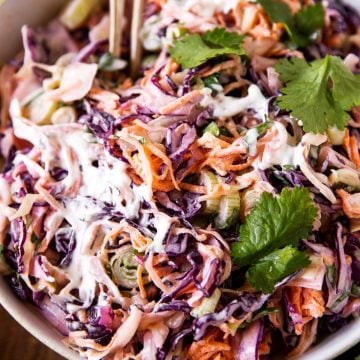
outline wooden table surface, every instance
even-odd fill
[[[3,360],[64,360],[64,359],[42,344],[14,321],[0,305],[0,359]]]
[[[3,360],[65,360],[64,359],[42,344],[14,321],[0,305],[0,359]],[[360,355],[360,345],[358,345],[335,360],[354,360],[357,355]]]

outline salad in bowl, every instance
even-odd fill
[[[19,298],[32,304],[63,337],[64,343],[82,358],[91,360],[130,359],[247,359],[297,358],[330,333],[336,332],[360,314],[360,14],[342,1],[284,0],[200,0],[146,0],[140,40],[144,51],[138,75],[129,76],[130,23],[128,9],[124,13],[121,59],[109,53],[109,2],[72,0],[56,19],[41,27],[22,26],[23,51],[0,70],[1,119],[0,150],[4,160],[0,177],[0,268],[2,276]]]

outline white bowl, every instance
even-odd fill
[[[36,25],[41,23],[53,16],[65,0],[8,0],[1,6],[2,0],[0,0],[0,45],[0,60],[10,59],[20,47],[20,28],[22,24]],[[40,341],[53,350],[68,360],[79,360],[80,358],[78,354],[70,349],[62,343],[63,336],[54,329],[42,316],[34,306],[25,303],[18,299],[11,290],[3,278],[0,277],[0,303],[17,322]],[[349,324],[311,348],[297,360],[331,360],[355,345],[360,341],[360,318],[354,320]],[[360,0],[343,0],[356,8],[360,11]]]

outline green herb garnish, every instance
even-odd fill
[[[298,58],[290,59],[292,60],[283,59],[278,62],[275,67],[285,85],[281,90],[282,96],[279,97],[277,101],[281,109],[289,111],[296,118],[301,121],[305,132],[324,133],[328,128],[336,126],[339,129],[343,129],[351,118],[348,112],[353,106],[360,105],[360,75],[354,75],[343,63],[339,57],[331,56],[327,55],[324,59],[316,60],[310,63]]]
[[[194,68],[206,62],[211,59],[224,55],[244,55],[245,53],[242,44],[244,36],[234,32],[229,32],[222,28],[214,28],[216,29],[204,33],[204,35],[194,34],[187,34],[179,39],[175,40],[170,52],[171,57],[179,64],[181,64],[183,68]]]
[[[258,0],[258,3],[262,6],[272,22],[275,23],[281,23],[283,24],[292,44],[296,47],[302,47],[306,46],[314,40],[313,35],[324,26],[325,20],[325,14],[323,6],[319,3],[318,4],[305,6],[294,15],[292,13],[288,5],[280,0]]]
[[[279,196],[274,197],[268,193],[263,193],[252,211],[247,217],[244,224],[240,226],[239,241],[232,245],[232,256],[235,263],[242,267],[251,265],[246,275],[249,283],[259,290],[270,292],[274,285],[285,277],[309,264],[306,255],[297,250],[299,240],[307,237],[311,232],[313,222],[317,214],[317,210],[308,190],[304,188],[296,188],[292,189],[284,188]]]
[[[285,248],[273,251],[272,253],[259,260],[256,264],[250,267],[246,275],[247,279],[252,286],[265,293],[271,293],[275,285],[283,279],[300,269],[301,269],[307,266],[311,263],[307,255],[296,248],[292,246],[286,246]]]

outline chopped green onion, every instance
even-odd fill
[[[113,57],[110,52],[106,52],[106,53],[102,55],[99,59],[98,66],[99,70],[101,70],[105,69],[112,64],[114,58]]]
[[[110,264],[111,268],[112,278],[117,285],[128,289],[132,289],[138,287],[137,278],[137,273],[138,263],[136,259],[134,251],[131,245],[127,245],[122,247],[114,256],[111,260]]]
[[[351,295],[356,297],[360,297],[360,285],[359,285],[354,282],[352,284],[351,291]]]
[[[204,86],[212,90],[212,95],[214,96],[218,93],[220,89],[222,89],[221,83],[219,81],[219,74],[217,73],[218,74],[214,74],[203,79],[202,79]]]
[[[59,108],[52,114],[51,118],[51,122],[54,124],[67,124],[76,122],[77,118],[77,114],[75,109],[71,106],[63,106]]]
[[[107,52],[101,56],[99,60],[98,65],[99,70],[110,71],[114,71],[121,70],[125,68],[127,64],[124,60],[114,58],[111,54]]]
[[[195,308],[191,311],[191,315],[194,317],[199,317],[209,313],[213,313],[215,310],[221,296],[221,291],[217,288],[216,288],[212,295],[208,298],[204,298],[199,306]]]
[[[252,321],[255,321],[270,314],[279,312],[279,309],[275,307],[269,307],[257,313],[252,319]]]
[[[72,0],[66,7],[60,18],[60,20],[68,29],[73,30],[81,26],[86,20],[90,14],[93,9],[99,4],[99,0]]]
[[[333,146],[334,145],[342,145],[344,140],[345,132],[345,130],[340,130],[336,127],[329,127],[326,132],[329,139]]]
[[[240,203],[240,195],[238,191],[234,191],[225,196],[221,197],[220,204],[218,215],[215,219],[215,226],[220,229],[224,229],[229,227],[235,224],[239,217]]]
[[[326,268],[326,276],[329,281],[332,285],[335,285],[336,279],[336,270],[334,265],[327,265]]]
[[[39,125],[51,124],[51,117],[58,107],[59,103],[55,101],[48,99],[43,95],[40,95],[33,100],[27,107],[28,115],[29,119],[33,122]]]
[[[359,176],[357,170],[348,168],[349,169],[345,168],[343,169],[333,170],[332,168],[331,173],[329,179],[331,185],[338,184],[342,184],[350,186],[356,189],[360,189],[360,181]]]
[[[219,182],[216,176],[212,172],[208,171],[201,171],[200,178],[201,183],[207,188],[207,192],[210,193],[213,191],[215,184],[216,186]],[[204,213],[207,214],[216,214],[219,210],[220,201],[219,197],[214,199],[210,199],[206,200],[205,205]]]
[[[220,129],[216,123],[217,122],[211,122],[211,123],[207,125],[203,132],[204,133],[208,132],[217,137],[220,136]]]
[[[330,307],[330,309],[334,309],[346,298],[350,295],[350,292],[345,290],[344,290],[336,300]]]

